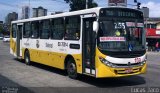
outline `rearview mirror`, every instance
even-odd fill
[[[97,32],[99,27],[99,23],[96,21],[94,21],[93,24],[93,31],[96,32]]]

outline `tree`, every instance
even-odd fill
[[[70,7],[70,11],[72,11],[81,10],[86,8],[86,0],[63,0],[67,3],[69,3]],[[91,8],[99,6],[98,5],[97,3],[93,2],[93,0],[88,0],[88,8]]]
[[[0,26],[0,35],[3,31],[3,29],[1,25]]]

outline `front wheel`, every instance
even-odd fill
[[[30,65],[30,56],[29,51],[26,51],[25,54],[24,60],[25,58],[25,63],[26,65]]]
[[[77,68],[75,62],[73,60],[69,60],[67,64],[67,72],[69,77],[73,79],[76,79],[77,77]]]

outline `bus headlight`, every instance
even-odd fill
[[[140,65],[143,66],[147,61],[147,56],[146,54],[144,61],[142,61]]]
[[[146,62],[146,58],[145,60],[141,62],[141,66],[143,66]]]
[[[100,61],[106,65],[112,67],[116,67],[116,65],[115,65],[104,58],[103,57],[99,57]]]

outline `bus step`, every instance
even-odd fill
[[[16,58],[21,59],[22,59],[22,56],[19,56]]]
[[[87,73],[82,73],[85,75],[95,77],[95,75]]]

